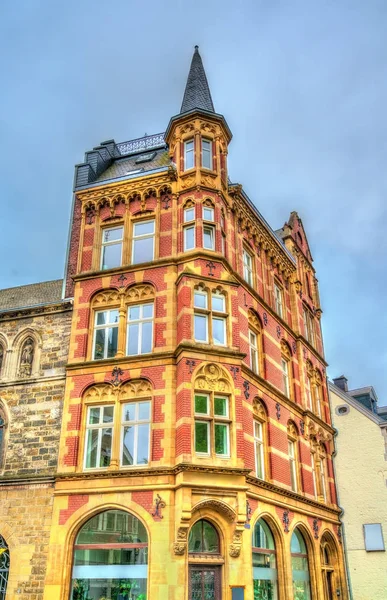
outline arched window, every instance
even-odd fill
[[[306,362],[306,378],[305,382],[306,396],[306,408],[310,410],[311,411],[313,410],[312,391],[312,384],[314,375],[312,363],[308,360]]]
[[[119,510],[109,510],[98,514],[87,521],[80,530],[75,541],[73,563],[71,600],[95,600],[115,598],[132,598],[138,600],[146,598],[147,588],[148,539],[146,530],[142,523],[132,514]]]
[[[325,600],[334,600],[336,591],[339,588],[339,584],[337,570],[337,553],[335,548],[328,535],[327,534],[322,537],[320,552],[321,550],[321,560],[322,576],[324,591],[324,596]]]
[[[263,519],[259,519],[255,526],[253,534],[252,552],[253,572],[253,578],[254,600],[268,599],[269,600],[277,600],[277,576],[276,555],[274,539],[269,527]]]
[[[291,539],[291,550],[292,572],[293,588],[294,600],[311,600],[308,555],[306,545],[303,536],[296,528]]]
[[[5,599],[6,595],[7,586],[10,564],[10,560],[9,549],[4,539],[0,534],[0,598],[1,600]]]
[[[189,541],[188,545],[189,553],[204,553],[219,554],[220,550],[219,543],[219,537],[217,532],[213,525],[208,521],[203,519],[196,522],[191,529],[189,536]]]

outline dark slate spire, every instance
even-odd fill
[[[215,112],[206,76],[201,57],[198,50],[199,47],[196,44],[194,54],[192,60],[181,108],[180,114],[191,111],[195,109],[201,109],[212,112]]]

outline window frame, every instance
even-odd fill
[[[274,298],[275,310],[279,317],[282,319],[284,318],[284,294],[282,285],[280,284],[276,281],[274,281]]]
[[[155,217],[153,217],[140,220],[134,220],[132,223],[132,241],[131,264],[134,265],[142,264],[154,261],[155,260],[156,238],[156,221]],[[136,263],[134,259],[135,253],[136,242],[145,240],[148,239],[152,239],[152,259],[144,261],[138,261]],[[149,233],[137,235],[135,235],[136,226],[141,225],[147,224],[149,223],[153,223],[153,233]]]
[[[265,480],[266,478],[266,462],[265,458],[266,454],[265,431],[265,423],[255,417],[253,421],[254,433],[254,443],[255,465],[255,474],[258,479]],[[256,433],[257,425],[260,430],[260,438]],[[261,476],[259,473],[258,462],[262,463],[261,464]],[[259,461],[258,460],[258,454],[259,456]]]
[[[95,310],[94,313],[93,337],[92,340],[92,360],[110,360],[114,359],[117,355],[119,344],[118,338],[119,334],[119,307],[113,308],[107,308],[99,310]],[[112,357],[107,356],[108,350],[108,330],[113,328],[117,329],[117,348],[115,353]],[[95,358],[96,343],[97,331],[102,331],[100,330],[105,330],[104,341],[104,356],[101,358],[99,357]],[[101,325],[97,325],[98,315],[102,313],[109,313],[109,316],[112,311],[116,311],[118,314],[118,319],[115,324],[109,322],[105,324]]]
[[[113,402],[106,403],[91,404],[87,405],[85,430],[84,437],[84,446],[83,471],[89,472],[90,471],[109,469],[111,465],[115,438],[115,420],[116,408]],[[98,429],[97,454],[97,465],[92,467],[87,467],[88,444],[89,432],[93,431]],[[109,464],[105,466],[100,466],[102,437],[103,437],[103,429],[111,429],[111,434],[110,457]],[[96,424],[90,424],[89,422],[90,410],[100,408],[100,413],[99,422]],[[106,423],[103,421],[104,413],[104,409],[109,407],[113,409],[113,414],[112,421]]]
[[[194,395],[193,419],[194,431],[193,439],[194,451],[194,455],[200,458],[212,458],[231,459],[231,424],[232,422],[230,414],[230,397],[229,395],[216,392],[198,391],[195,390]],[[203,452],[197,451],[196,442],[196,423],[207,423],[207,442],[208,452]],[[226,440],[227,452],[221,454],[216,452],[216,425],[226,426]],[[207,397],[207,413],[202,413],[196,411],[196,397]],[[215,412],[215,403],[216,399],[225,400],[227,409],[226,415],[220,415]]]
[[[248,332],[249,353],[250,361],[250,368],[256,375],[260,375],[260,367],[259,362],[260,358],[259,345],[259,335],[249,327]],[[252,342],[251,337],[254,336],[255,340],[255,346]],[[255,354],[255,360],[253,358]],[[255,364],[255,369],[254,367]]]
[[[203,249],[211,251],[216,251],[216,238],[215,215],[215,210],[214,206],[207,201],[202,204],[202,222],[203,232],[202,241]],[[205,232],[210,233],[211,245],[205,245],[205,238],[206,240]],[[212,212],[211,218],[206,218],[205,213],[206,209]]]
[[[151,433],[152,417],[151,412],[152,404],[150,399],[141,398],[139,399],[131,400],[126,402],[122,402],[121,406],[120,428],[120,438],[119,461],[120,468],[145,467],[149,466],[151,459]],[[124,429],[129,426],[134,427],[135,428],[134,435],[134,440],[133,444],[135,452],[136,460],[130,465],[123,464]],[[138,463],[138,431],[140,425],[148,425],[148,459],[146,463]],[[135,406],[135,414],[138,415],[139,411],[139,404],[149,404],[149,417],[146,419],[124,420],[123,416],[125,408],[129,404]]]
[[[283,355],[281,355],[281,366],[282,376],[283,388],[283,392],[286,397],[290,399],[291,398],[290,389],[290,359],[289,359]]]
[[[201,141],[201,167],[209,170],[213,170],[213,155],[212,140],[208,138],[203,138],[202,136]],[[209,158],[208,163],[209,161],[209,166],[205,165],[204,162],[205,164],[204,157],[206,156]],[[208,144],[208,149],[206,150],[205,151],[204,144]]]
[[[194,299],[193,304],[193,339],[198,343],[210,344],[216,346],[227,347],[228,343],[227,318],[228,318],[227,305],[227,299],[225,294],[216,290],[208,290],[197,288],[195,288],[193,292]],[[196,337],[196,327],[195,320],[197,316],[205,318],[206,326],[206,341],[201,340]],[[224,343],[220,342],[214,340],[214,321],[222,322],[224,341]],[[213,298],[217,296],[222,297],[223,301],[224,311],[214,310],[213,305]],[[196,295],[206,297],[206,308],[195,305],[195,299]]]
[[[244,246],[242,253],[243,271],[243,277],[246,282],[252,287],[254,286],[254,258],[252,253],[248,251]],[[245,261],[246,257],[248,257],[249,261]],[[250,261],[250,264],[247,263]]]
[[[194,138],[190,138],[184,141],[184,171],[187,171],[191,169],[195,168],[195,140]],[[188,162],[188,157],[193,160],[192,161],[192,166],[187,166]],[[188,144],[192,144],[192,148],[188,149]]]
[[[128,357],[135,356],[140,356],[152,353],[154,349],[154,342],[155,312],[155,300],[140,303],[130,304],[127,306],[126,327],[126,346],[125,350]],[[130,342],[129,328],[131,324],[138,324],[139,328],[137,347],[138,352],[134,354],[129,354],[129,340]],[[141,350],[143,334],[143,327],[144,323],[150,323],[152,324],[151,331],[151,349],[147,352],[142,352]],[[130,310],[137,307],[140,307],[140,315],[139,319],[129,320]],[[152,317],[143,317],[143,306],[152,306]]]
[[[121,267],[123,262],[123,257],[124,235],[124,223],[119,225],[110,226],[103,226],[101,229],[101,242],[100,261],[99,268],[104,271],[107,270]],[[112,266],[103,267],[104,259],[104,252],[106,247],[120,244],[121,246],[120,260],[118,265]],[[104,242],[104,237],[106,232],[116,230],[121,228],[122,232],[122,239]]]

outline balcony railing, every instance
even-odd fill
[[[118,142],[117,147],[121,155],[125,155],[133,153],[155,149],[161,147],[165,145],[164,133],[160,133],[154,135],[146,136],[125,142],[119,143]]]

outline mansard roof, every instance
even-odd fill
[[[9,288],[0,290],[0,312],[23,308],[29,308],[40,305],[49,304],[62,301],[62,291],[63,279],[59,279],[50,281]]]

